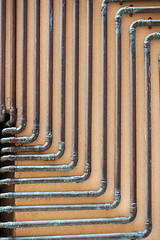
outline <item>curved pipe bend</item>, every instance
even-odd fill
[[[31,143],[37,139],[39,135],[39,127],[35,127],[37,128],[32,130],[32,135],[27,137],[26,136],[22,137],[11,137],[1,138],[0,143],[1,141],[1,144],[11,143],[10,144],[22,143],[26,144],[27,143]]]

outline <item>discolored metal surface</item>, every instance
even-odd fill
[[[77,0],[73,0],[73,25],[72,90],[71,100],[72,104],[72,124],[67,125],[67,116],[70,111],[67,104],[68,89],[67,72],[68,57],[67,53],[68,41],[67,8],[69,4],[67,0],[60,0],[60,21],[59,90],[55,92],[54,79],[54,28],[54,7],[56,3],[52,0],[48,0],[47,37],[46,113],[42,110],[43,100],[41,87],[44,83],[40,83],[41,71],[44,67],[41,63],[41,21],[43,6],[42,1],[34,0],[34,102],[33,127],[31,136],[26,130],[28,119],[27,109],[29,94],[27,87],[30,82],[27,69],[27,59],[31,49],[27,47],[27,28],[28,16],[27,9],[31,1],[22,1],[21,10],[22,8],[21,67],[21,112],[16,111],[17,103],[16,76],[17,72],[15,68],[16,48],[15,36],[16,32],[16,1],[10,1],[11,19],[10,92],[10,121],[5,112],[2,117],[6,116],[6,122],[3,126],[1,142],[4,146],[1,151],[1,186],[8,186],[5,192],[1,192],[0,197],[4,203],[8,199],[15,199],[15,206],[0,206],[1,213],[14,213],[33,212],[32,217],[37,213],[55,211],[61,211],[66,216],[64,220],[57,216],[55,220],[39,219],[35,220],[24,218],[20,220],[16,218],[9,222],[0,221],[0,229],[15,229],[47,227],[73,226],[82,225],[98,226],[95,228],[89,227],[87,232],[82,231],[64,232],[65,235],[53,234],[46,237],[42,229],[42,236],[36,236],[30,232],[31,236],[24,235],[22,230],[22,234],[16,234],[19,230],[13,231],[13,236],[7,237],[1,239],[143,239],[150,236],[152,225],[152,176],[151,112],[151,84],[152,70],[150,52],[152,40],[160,39],[160,33],[156,32],[160,23],[160,19],[152,19],[160,13],[159,1],[155,1],[154,6],[143,6],[143,2],[137,6],[120,6],[115,15],[115,50],[111,49],[115,55],[115,79],[113,71],[112,77],[115,81],[115,89],[114,132],[108,129],[108,111],[110,92],[110,72],[109,66],[112,59],[108,45],[114,40],[110,41],[110,23],[108,19],[109,7],[115,4],[129,4],[129,1],[102,1],[101,6],[101,101],[101,107],[97,106],[101,112],[101,139],[100,143],[101,167],[100,181],[99,185],[90,184],[88,190],[83,189],[80,184],[85,187],[93,177],[94,163],[99,159],[93,154],[95,146],[94,141],[94,113],[95,109],[94,100],[95,85],[94,81],[94,38],[94,23],[95,1],[87,0],[86,27],[86,85],[83,91],[86,95],[85,99],[85,112],[81,105],[81,69],[81,28],[81,3]],[[137,120],[139,116],[137,112],[137,76],[139,72],[139,67],[136,50],[138,46],[136,36],[137,28],[142,29],[148,27],[148,31],[153,32],[144,39],[144,65],[140,69],[143,69],[145,86],[144,93],[145,100],[144,111],[145,122],[144,127],[145,149],[145,171],[140,179],[145,176],[145,215],[145,227],[140,229],[135,227],[127,232],[124,227],[117,231],[111,230],[104,233],[93,232],[89,229],[99,229],[99,225],[109,224],[109,226],[116,224],[125,225],[136,220],[139,196],[137,176],[139,171],[138,154]],[[123,78],[125,78],[123,67],[124,58],[123,53],[123,17],[133,18],[130,24],[129,33],[129,55],[128,62],[130,62],[130,134],[128,142],[130,146],[130,185],[130,213],[126,215],[118,210],[123,200],[123,170],[124,166],[123,157],[124,142],[123,137],[123,111],[124,107],[123,92]],[[57,152],[52,150],[52,144],[54,144],[54,128],[54,92],[59,99],[59,143]],[[72,141],[70,162],[59,164],[62,159],[66,160],[67,140],[66,134],[71,127]],[[114,161],[108,165],[108,143],[110,139],[108,133],[115,134],[114,141]],[[46,118],[46,142],[41,145],[41,129],[44,124],[39,120],[42,113]],[[1,89],[1,109],[5,108],[5,88],[7,80],[3,77],[0,83]],[[82,147],[80,127],[82,122],[81,118],[82,108],[85,113],[85,124],[84,131],[85,146]],[[108,190],[108,183],[114,179],[114,200],[105,197]],[[85,149],[85,162],[82,173],[76,173],[82,158],[81,150]],[[1,32],[1,47],[4,55],[5,49],[4,45],[5,39]],[[148,14],[153,15],[153,18],[139,20],[138,16],[144,17]],[[114,168],[112,177],[108,176],[108,166]],[[112,214],[108,211],[99,215],[97,211],[114,209]],[[1,66],[1,71],[4,72],[4,57],[2,57]],[[20,116],[20,124],[12,127]],[[13,191],[8,191],[11,185],[16,185]],[[1,20],[1,28],[5,28],[5,22]],[[75,210],[79,210],[76,217],[72,216]],[[5,7],[5,1],[1,2],[1,8]],[[93,216],[89,215],[91,210],[95,210]],[[32,205],[26,204],[32,198]],[[37,191],[39,183],[42,189]],[[22,199],[22,203],[18,204],[18,199]],[[32,146],[27,144],[36,141]],[[46,188],[42,185],[51,184]],[[18,134],[24,131],[24,136]],[[88,210],[87,216],[83,210]],[[7,134],[16,134],[16,136],[11,136]],[[41,200],[37,205],[37,198]],[[71,197],[72,201],[65,200]],[[90,196],[92,201],[87,202]],[[130,1],[133,5],[136,1]],[[43,176],[43,172],[49,174]],[[101,195],[103,201],[99,201]],[[14,176],[9,177],[12,172]],[[50,190],[54,187],[56,191]],[[47,153],[40,153],[47,150]],[[57,204],[55,199],[59,199]],[[146,1],[148,5],[150,1]],[[13,155],[5,155],[9,153]]]

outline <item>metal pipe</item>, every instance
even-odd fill
[[[136,114],[135,116],[136,111],[135,106],[136,106],[135,101],[135,63],[134,65],[135,60],[132,61],[134,62],[131,62],[131,79],[134,79],[134,81],[131,81],[131,88],[133,88],[131,92],[132,92],[131,99],[131,107],[133,104],[133,108],[131,108],[131,119],[132,117],[131,124],[131,150],[132,154],[131,167],[132,170],[131,175],[132,175],[131,184],[133,184],[133,189],[135,188],[136,184],[136,179],[135,175],[136,169],[136,161],[132,160],[136,158],[136,137],[135,133],[136,125]],[[116,47],[117,45],[116,51],[116,69],[118,66],[122,67],[118,64],[121,60],[121,51],[120,53],[118,49],[122,48],[121,47],[121,16],[119,16],[119,10],[117,15],[116,13],[116,19],[115,17],[116,25]],[[121,168],[119,163],[117,168],[115,167],[116,172],[115,176],[119,175],[119,177],[115,177],[115,193],[116,199],[120,197],[120,185],[119,181],[120,175],[118,170],[117,169]],[[117,84],[119,83],[120,85],[121,79],[121,73],[119,69],[119,67],[116,72],[117,94],[119,96],[121,87]],[[14,184],[23,183],[31,183],[28,181],[33,181],[33,179],[18,179],[14,180]],[[121,118],[120,117],[120,104],[118,109],[117,105],[119,104],[120,98],[121,97],[118,97],[119,101],[117,101],[116,110],[119,114],[118,116],[117,114],[117,120],[119,116],[119,120],[117,124],[117,126]],[[134,50],[133,47],[135,43],[135,39],[134,39],[131,46],[132,52],[131,50],[131,55],[133,59],[135,59],[135,53],[134,55],[135,49]],[[6,180],[2,180],[3,184],[12,184],[13,180],[7,179]],[[103,4],[102,7],[102,11],[105,16],[106,13],[106,7],[105,9]],[[134,192],[134,200],[132,205],[136,205],[136,195]],[[118,135],[120,136],[115,139],[116,144],[118,140],[120,141],[119,137],[122,135]],[[103,96],[103,91],[102,94],[103,98],[106,102],[105,95]],[[38,183],[38,181],[42,181],[42,179],[35,179]],[[148,20],[147,22],[146,20],[147,25],[152,20]],[[106,66],[103,66],[104,71],[106,71]],[[135,7],[133,12],[137,12]],[[103,85],[102,89],[107,89]],[[133,24],[138,26],[139,25],[137,23]],[[101,50],[104,54],[106,51]],[[154,24],[157,25],[154,20],[153,19]],[[104,107],[103,112],[104,113],[105,112],[105,108]],[[136,21],[136,22],[141,23],[141,21]],[[103,30],[107,28],[103,27],[102,27]],[[52,180],[50,177],[50,181],[53,181],[53,177]],[[106,56],[105,55],[104,60],[105,60]],[[104,78],[104,83],[106,82]],[[106,62],[107,61],[102,61],[102,62]],[[102,37],[103,39],[103,35],[102,33]],[[116,163],[117,165],[117,161],[115,161]],[[117,184],[117,180],[118,178],[118,182]],[[106,76],[106,74],[103,75]],[[124,10],[126,9],[125,7]],[[102,153],[103,155],[103,150]],[[44,182],[44,177],[43,180]]]
[[[45,239],[62,239],[60,240],[75,239],[79,240],[82,239],[111,239],[131,239],[129,238],[136,239],[140,239],[148,237],[150,235],[152,227],[152,221],[151,188],[151,169],[152,165],[151,158],[151,85],[150,62],[150,44],[151,40],[156,39],[160,39],[160,33],[152,33],[145,38],[144,44],[144,48],[145,70],[145,163],[146,161],[145,168],[145,187],[146,191],[145,196],[145,230],[140,232],[116,233],[112,233],[90,234],[70,235],[50,236],[37,236],[33,238],[38,240]],[[69,225],[73,225],[74,221],[79,221],[79,219],[72,219],[68,220],[64,220],[43,221],[9,222],[0,224],[1,227],[6,228],[32,227],[52,226]],[[105,224],[105,218],[97,218],[95,219],[81,219],[83,224]],[[19,240],[25,239],[29,240],[33,237],[15,237],[13,238],[2,238],[2,240],[8,240],[12,239]],[[110,223],[112,223],[112,219],[111,221]],[[67,225],[65,222],[67,221]]]
[[[74,235],[56,236],[52,236],[34,237],[37,239],[80,239],[115,239],[122,238],[126,239],[131,238],[142,238],[146,237],[150,234],[151,230],[151,225],[150,218],[151,214],[146,211],[146,223],[144,232],[121,233],[103,234],[96,234]],[[146,162],[147,162],[146,166],[147,170],[146,186],[147,188],[150,184],[151,186],[151,165],[150,158],[147,154],[146,158]],[[149,132],[149,140],[150,141],[146,142],[146,148],[150,151],[146,151],[146,153],[150,152],[151,154],[151,146],[150,142],[151,138],[151,129],[149,125],[149,128],[146,128],[146,136],[148,136],[148,130]],[[150,200],[151,191],[148,191],[146,195],[146,199],[149,201],[146,201],[146,206],[148,206],[147,203],[150,204],[151,204],[151,198]],[[23,239],[25,238],[28,239],[32,239],[32,237],[22,237],[24,238],[19,237],[13,239]],[[146,117],[149,123],[151,122],[151,118],[150,117],[149,119],[147,114]],[[151,99],[148,100],[147,108],[150,104],[150,101]],[[148,114],[152,113],[149,110]],[[11,239],[9,238],[3,238],[6,239]],[[42,223],[41,221],[40,225]]]
[[[10,118],[8,122],[6,124],[7,126],[11,126],[15,125],[17,117],[16,100],[16,0],[12,0],[11,2],[10,19],[11,23],[10,36],[10,54],[11,52],[10,63],[11,64],[10,71]]]
[[[63,154],[64,150],[65,130],[65,59],[66,27],[66,0],[61,2],[61,30],[60,37],[61,41],[60,54],[60,103],[59,130],[59,151],[55,154],[59,159]],[[3,148],[1,152],[28,152],[33,151],[37,152],[46,150],[50,147],[51,143],[52,135],[52,100],[51,98],[53,93],[49,93],[47,99],[47,114],[51,116],[47,116],[46,137],[46,143],[43,145],[24,146]],[[19,142],[26,143],[30,143],[34,141],[38,137],[39,131],[39,122],[40,94],[39,77],[35,73],[35,80],[36,78],[35,86],[36,86],[34,91],[35,97],[35,108],[34,117],[35,115],[34,122],[33,134],[31,137],[5,138],[1,139],[2,144],[7,142],[14,143]],[[36,31],[35,40],[35,48],[37,44],[38,49],[37,50],[37,54],[40,54],[39,48],[41,43],[36,41],[38,38],[40,42],[39,29],[36,27],[40,28],[40,11],[39,7],[40,3],[35,1],[35,27]],[[35,57],[35,61],[38,60],[37,65],[37,70],[39,76],[40,73],[38,68],[40,64],[39,59]],[[47,93],[52,90],[51,82],[48,84],[50,85],[47,91]],[[48,77],[48,81],[52,80],[52,76]],[[48,24],[50,24],[50,15],[48,19]],[[53,4],[49,7],[53,8]],[[53,18],[51,20],[52,24],[53,24]],[[50,45],[53,44],[51,40]],[[52,62],[50,63],[52,68]],[[47,33],[50,35],[50,32]],[[50,53],[50,49],[48,53]]]
[[[21,50],[21,63],[22,61],[21,70],[21,114],[20,125],[17,127],[5,128],[2,130],[2,134],[16,134],[21,132],[25,129],[27,120],[27,1],[23,0],[22,1],[22,31]]]
[[[11,16],[10,14],[11,28],[10,32],[11,38],[10,42],[11,48],[10,46],[11,58],[11,62],[10,60],[11,68],[10,85],[10,118],[6,125],[10,126],[15,125],[17,116],[16,105],[16,0],[12,0],[11,3]]]
[[[1,0],[0,3],[0,122],[4,122],[5,120],[6,111],[5,100],[5,48],[6,30],[6,2],[5,0]]]
[[[18,137],[14,137],[2,138],[1,141],[2,144],[9,143],[28,143],[32,142],[36,140],[39,134],[39,126],[40,104],[40,0],[35,0],[34,3],[34,27],[35,31],[34,36],[34,65],[35,63],[34,72],[34,116],[33,125],[32,136]],[[12,25],[13,25],[11,29],[11,41],[12,45],[11,46],[11,104],[10,115],[10,119],[7,125],[12,125],[15,123],[16,119],[16,77],[15,60],[16,56],[15,35],[16,24],[15,20],[16,16],[15,14],[16,10],[16,0],[12,0],[14,1],[11,1],[11,15]]]
[[[58,152],[53,155],[59,158],[63,155],[64,151],[65,129],[65,58],[66,28],[66,1],[62,1],[61,6],[61,31],[60,35],[61,40],[60,55],[60,111],[59,134],[59,148]],[[46,143],[43,145],[24,146],[3,148],[1,151],[4,152],[28,152],[33,151],[38,152],[47,150],[50,146],[52,142],[52,122],[51,124],[52,118],[52,82],[51,84],[52,77],[48,76],[48,81],[50,81],[47,93],[49,92],[48,96],[47,97],[47,116],[46,137]],[[26,139],[26,137],[14,138],[6,138],[8,139],[3,138],[1,141],[2,143],[11,142],[16,142],[20,140],[21,142],[26,143],[31,142],[37,138],[36,134],[38,129],[39,129],[39,115],[38,116],[39,111],[36,111],[35,112],[34,127],[34,131],[32,136]],[[39,100],[39,96],[40,98],[39,92],[37,95],[37,90],[33,92],[35,92],[35,104],[37,99],[37,110],[39,110],[40,105]],[[52,24],[50,22],[50,15],[48,19],[48,24]],[[51,69],[53,63],[51,62],[49,63]],[[51,17],[51,21],[53,25],[53,17]],[[52,42],[51,40],[50,45],[49,49],[50,47],[51,49]],[[50,31],[48,31],[49,36],[51,35]],[[51,8],[53,8],[53,2],[52,4]],[[37,26],[36,21],[35,22],[35,26]],[[38,61],[37,66],[40,65]],[[39,88],[39,84],[37,84],[38,89]],[[52,61],[51,59],[49,60],[48,58],[48,61]],[[51,51],[49,50],[48,55]],[[38,120],[38,121],[35,122],[35,120]],[[77,115],[76,118],[78,118]],[[36,11],[35,14],[36,16]],[[38,16],[39,18],[39,13]]]
[[[88,145],[89,147],[89,151],[91,151],[91,129],[86,136],[86,141],[87,151],[85,165],[84,174],[79,176],[62,177],[44,178],[12,179],[4,180],[2,184],[7,183],[7,185],[14,184],[29,183],[52,182],[81,182],[86,180],[90,177],[91,171],[91,153],[88,153]],[[23,193],[29,196],[34,197],[40,196],[47,197],[64,197],[64,196],[68,197],[72,197],[77,196],[77,197],[86,196],[94,196],[94,197],[102,195],[105,191],[107,186],[107,175],[106,177],[107,172],[106,163],[107,161],[106,154],[103,153],[101,161],[102,161],[102,169],[100,189],[96,190],[82,191],[55,192],[45,193]],[[103,24],[102,28],[103,38],[102,47],[103,49],[102,68],[104,72],[102,74],[102,117],[102,141],[103,139],[102,148],[102,152],[104,152],[105,146],[107,145],[106,138],[107,133],[104,130],[104,126],[106,126],[107,119],[106,112],[106,104],[107,106],[106,100],[107,90],[106,86],[107,82],[106,79],[107,73],[106,75],[107,67],[106,62],[107,54],[106,50],[107,43],[106,38],[107,40],[107,30],[106,26],[107,22],[106,16],[102,14]],[[87,71],[87,99],[86,104],[88,105],[87,109],[89,113],[87,113],[86,118],[86,126],[87,132],[91,127],[91,121],[89,116],[91,112],[91,107],[92,101],[88,101],[91,99],[91,92],[92,94],[91,87],[92,76],[91,67],[93,65],[90,65],[92,59],[91,55],[92,45],[88,48],[91,42],[92,38],[91,34],[92,32],[92,26],[90,25],[89,30],[88,37],[89,35],[87,47],[88,51],[87,58],[88,59],[89,71]],[[88,15],[87,13],[91,25],[92,13],[92,1],[88,0],[87,3]],[[74,0],[74,8],[78,9],[79,4],[79,0]],[[21,192],[20,195],[16,195],[21,197]],[[1,197],[5,197],[2,194]]]
[[[47,52],[47,115],[46,134],[46,143],[43,145],[31,146],[27,146],[32,152],[35,147],[35,151],[43,151],[48,149],[50,146],[52,142],[52,92],[53,72],[53,24],[53,0],[48,1],[48,12],[49,10],[48,19],[48,42],[47,47],[48,45]],[[26,81],[23,81],[22,88],[22,103],[21,122],[22,122],[22,119],[26,121],[26,112],[27,102],[27,98],[26,93],[27,95],[26,88]],[[6,148],[2,148],[1,152],[14,151],[13,149],[20,148],[25,148],[23,147],[10,147]],[[16,128],[7,128],[2,130],[2,135],[4,131],[11,134]],[[37,99],[37,93],[35,97],[39,102],[39,99]],[[28,1],[25,1],[25,3],[22,1],[27,7],[26,2]],[[27,17],[26,11],[24,11],[26,15]],[[25,108],[24,110],[24,106],[25,104]],[[23,70],[22,75],[24,72]],[[25,36],[24,39],[26,39]],[[26,74],[23,75],[26,76]],[[22,79],[24,79],[23,76]]]
[[[79,1],[75,1],[73,6],[74,20],[73,19],[74,24],[73,29],[74,46],[73,53],[73,118],[72,133],[73,137],[72,144],[72,150],[71,163],[67,164],[46,167],[46,169],[53,171],[67,171],[73,169],[77,165],[78,157],[78,67],[79,51],[77,50],[79,43],[79,5]],[[59,144],[59,148],[57,153],[53,154],[26,155],[17,155],[16,159],[31,160],[55,160],[59,158],[63,155],[65,148],[64,144],[65,132],[65,104],[64,106],[65,98],[65,47],[66,41],[65,43],[66,37],[66,1],[62,0],[61,3],[61,36],[60,65],[60,89],[61,93],[60,96],[60,121]],[[88,38],[89,44],[93,45],[92,44],[90,38],[92,39],[92,30],[91,26],[92,18],[92,9],[90,12],[88,9]],[[86,145],[88,146],[87,141],[91,141],[90,133],[91,129],[91,123],[88,127],[86,121]],[[90,150],[89,148],[85,150],[87,154],[86,158],[87,165],[90,160]],[[87,112],[89,116],[89,114],[92,102],[88,102],[89,105],[88,110],[86,105]],[[87,98],[90,98],[90,92],[91,90],[89,85],[87,93]],[[34,170],[42,169],[42,166],[35,166]],[[90,58],[88,66],[90,72],[91,65],[92,63]],[[15,155],[12,155],[10,159],[14,161]],[[34,169],[30,165],[28,169]],[[88,48],[89,54],[90,54],[91,49]],[[44,168],[45,171],[45,165]]]

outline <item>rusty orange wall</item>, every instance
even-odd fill
[[[159,27],[154,27],[150,30],[144,27],[137,29],[137,36],[136,40],[137,44],[137,167],[138,189],[138,212],[136,220],[133,223],[125,225],[105,225],[39,228],[23,229],[18,229],[14,231],[14,236],[27,235],[47,235],[114,232],[144,230],[145,206],[145,189],[144,185],[145,173],[144,124],[144,53],[143,44],[145,36],[152,32],[159,31]],[[126,216],[129,214],[130,200],[130,156],[129,109],[129,27],[132,22],[137,19],[148,19],[151,14],[135,14],[132,18],[128,16],[123,16],[122,39],[122,150],[122,200],[119,206],[115,210],[105,211],[81,211],[22,213],[16,213],[14,217],[17,220],[41,220],[97,217]],[[100,184],[100,167],[101,163],[100,155],[101,151],[100,140],[101,72],[101,15],[100,10],[101,0],[93,0],[94,4],[93,13],[93,114],[92,137],[92,173],[90,179],[83,183],[21,185],[16,186],[15,191],[46,191],[81,190],[98,189]],[[15,201],[16,205],[31,204],[43,204],[100,203],[113,201],[114,187],[114,125],[115,91],[115,58],[114,49],[115,45],[114,18],[116,11],[121,7],[119,3],[109,4],[108,29],[108,135],[108,187],[106,193],[102,196],[94,199],[90,198],[42,199],[20,199]],[[160,144],[159,103],[158,54],[160,51],[160,41],[153,41],[151,47],[152,51],[151,58],[152,90],[152,138],[153,182],[152,187],[153,199],[153,230],[148,240],[159,240],[160,232],[160,162]],[[80,49],[79,78],[80,91],[79,96],[79,161],[77,167],[70,172],[58,173],[60,172],[36,173],[16,173],[16,177],[56,176],[66,176],[83,174],[85,155],[85,99],[86,91],[85,87],[86,81],[86,0],[80,0]],[[72,29],[73,5],[72,0],[67,0],[67,40],[66,63],[66,148],[64,156],[59,160],[52,163],[69,163],[71,156],[71,148],[72,132],[71,130],[72,118]],[[59,16],[60,18],[60,1],[54,0],[54,38],[53,47],[54,51],[53,74],[53,146],[46,152],[56,152],[58,148],[59,94],[59,51],[60,29]],[[45,142],[46,106],[46,64],[47,54],[46,50],[47,46],[47,0],[41,0],[41,105],[40,128],[40,135],[35,144]],[[28,13],[28,88],[27,129],[20,135],[30,135],[32,130],[33,112],[33,88],[34,66],[33,58],[34,50],[34,41],[33,37],[34,31],[34,0],[29,0]],[[20,41],[21,31],[21,1],[17,0],[18,4],[17,49],[17,88],[18,120],[20,115],[20,93],[21,59]],[[9,29],[7,34],[7,63],[6,70],[8,83],[6,92],[7,106],[9,107],[9,67]],[[156,5],[160,3],[149,2],[151,3],[135,3],[134,6],[141,6]],[[9,1],[7,1],[7,26],[10,27],[9,12]],[[53,164],[45,162],[31,162],[28,164]],[[152,18],[158,18],[160,14],[152,14]],[[16,162],[20,165],[29,163]],[[129,4],[123,4],[124,7]]]

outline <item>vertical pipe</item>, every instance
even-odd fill
[[[79,105],[78,107],[79,89],[79,0],[73,0],[73,102],[72,109],[73,107],[72,113],[73,111],[72,124],[72,159],[77,158],[78,158],[78,114],[79,110],[78,112]]]
[[[34,136],[38,135],[39,131],[40,105],[40,0],[35,0],[34,3],[34,29],[35,33],[34,38],[34,61],[35,65],[34,70],[34,115],[33,126],[33,130],[32,132]]]
[[[20,132],[22,131],[25,126],[26,125],[27,113],[27,2],[26,0],[22,0],[22,44],[21,49],[22,47],[21,54],[22,67],[21,70],[21,79],[22,83],[21,87],[21,104],[22,102],[21,110],[21,114],[20,125],[23,126],[20,130]]]
[[[53,89],[53,0],[48,0],[48,31],[47,50],[47,114],[46,123],[47,121],[46,130],[46,139],[48,136],[48,138],[52,137],[52,111],[53,103],[52,99]]]
[[[114,193],[117,198],[120,198],[121,196],[121,17],[117,16],[116,15],[115,22],[115,69],[116,67],[115,74],[115,170],[114,174],[115,178],[115,184],[114,188],[115,193]]]
[[[104,178],[104,182],[107,181],[107,5],[106,1],[103,1],[101,8],[101,26],[102,38],[101,49],[102,54],[101,61],[101,164],[103,167],[101,171],[102,171],[102,175]]]
[[[64,147],[65,138],[65,66],[66,48],[66,0],[61,0],[60,20],[60,86],[59,105],[59,143],[59,147],[60,149],[62,144]]]
[[[14,137],[7,137],[1,138],[1,142],[2,144],[9,143],[30,143],[37,139],[39,132],[39,126],[40,104],[40,0],[34,0],[34,116],[33,125],[32,136]],[[11,98],[10,119],[7,123],[7,125],[14,125],[14,124],[16,120],[16,0],[12,0],[11,3],[11,94],[10,92]]]
[[[91,140],[92,136],[91,132],[92,128],[92,44],[93,20],[93,1],[91,0],[87,0],[87,51],[86,70],[86,123],[85,130],[86,134],[85,137],[85,172],[89,173],[90,176],[91,170]]]
[[[6,109],[5,102],[5,48],[6,30],[6,2],[5,0],[1,0],[0,3],[0,122],[4,122],[5,118]]]
[[[146,171],[145,180],[146,188],[145,197],[146,203],[145,210],[146,220],[145,223],[147,228],[147,226],[151,227],[152,223],[152,211],[151,198],[152,194],[151,181],[151,80],[150,61],[150,41],[147,40],[149,39],[148,36],[145,40],[144,45],[144,60],[145,68],[144,66],[145,72],[145,163],[145,173]]]
[[[136,42],[135,44],[136,38],[136,33],[135,29],[131,29],[130,32],[129,36],[130,38],[130,169],[131,167],[130,175],[131,173],[130,180],[130,197],[131,207],[131,211],[133,211],[133,215],[137,210],[137,205],[136,188],[137,190],[136,181],[136,156],[137,158],[136,149]]]
[[[21,112],[20,125],[17,127],[6,128],[2,130],[2,134],[17,134],[21,132],[25,129],[27,120],[27,6],[28,2],[27,0],[23,0],[21,1],[22,5],[22,23],[21,42],[21,63],[22,61],[21,70]]]
[[[17,116],[16,105],[16,0],[11,0],[11,12],[10,19],[11,23],[10,34],[10,50],[11,54],[10,59],[10,66],[11,70],[10,71],[10,119],[7,124],[9,126],[15,125]]]

